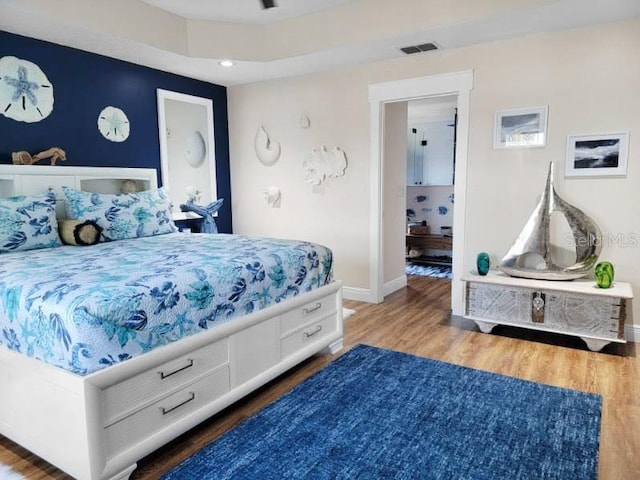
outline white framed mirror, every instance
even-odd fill
[[[209,99],[161,89],[157,89],[159,139],[160,143],[161,171],[162,185],[168,188],[173,207],[174,220],[180,220],[199,217],[191,212],[181,212],[179,205],[187,202],[190,193],[197,192],[195,203],[206,205],[217,199],[215,149],[213,114],[213,101]]]

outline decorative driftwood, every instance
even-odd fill
[[[50,158],[51,165],[56,165],[57,160],[66,161],[66,152],[62,149],[58,147],[51,147],[51,148],[32,156],[28,152],[24,151],[12,152],[12,163],[18,165],[31,165],[45,159]]]

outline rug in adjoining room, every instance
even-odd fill
[[[452,269],[450,266],[432,265],[425,265],[413,263],[407,263],[405,267],[405,273],[408,275],[414,275],[430,277],[450,279],[452,278]]]
[[[359,345],[238,426],[167,473],[164,480],[193,479],[484,479],[596,479],[600,428],[601,396],[535,383],[374,347]]]

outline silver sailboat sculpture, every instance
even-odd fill
[[[571,280],[585,276],[595,264],[601,251],[602,242],[600,229],[592,219],[579,209],[573,206],[558,196],[553,186],[553,164],[551,161],[545,187],[542,198],[514,243],[499,264],[499,269],[511,276],[526,278],[550,280]],[[562,213],[567,221],[572,232],[576,256],[575,264],[565,267],[557,265],[552,261],[550,238],[550,223],[551,215],[553,211]],[[533,267],[527,261],[533,256],[542,260]]]

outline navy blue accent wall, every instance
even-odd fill
[[[44,121],[33,123],[19,122],[0,115],[0,164],[11,163],[11,152],[24,150],[34,154],[53,146],[61,147],[67,152],[67,161],[62,165],[155,168],[158,172],[158,183],[161,185],[156,92],[157,88],[213,99],[218,197],[226,199],[216,220],[220,232],[230,233],[232,228],[227,103],[226,91],[224,87],[59,45],[0,31],[0,57],[13,56],[36,63],[47,76],[54,88],[54,110]],[[131,128],[129,138],[124,142],[118,143],[105,140],[97,129],[97,115],[105,106],[114,106],[123,110],[128,116]]]

